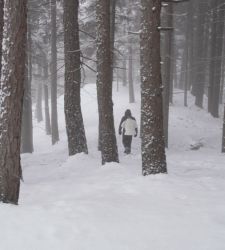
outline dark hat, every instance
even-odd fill
[[[132,116],[131,115],[131,110],[129,109],[128,108],[125,112],[125,116],[128,117]]]

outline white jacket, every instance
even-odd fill
[[[131,135],[131,136],[135,135],[136,131],[134,130],[138,128],[137,123],[135,119],[128,118],[122,123],[121,127],[125,130],[125,133],[123,134],[127,135]]]

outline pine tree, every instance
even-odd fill
[[[27,4],[26,0],[5,0],[5,13],[4,48],[4,55],[1,86],[0,107],[0,185],[0,201],[8,203],[17,204],[19,196],[20,180],[22,176],[20,157],[22,106],[25,70],[26,46],[26,32],[27,28],[26,15],[26,10]]]
[[[97,34],[97,93],[98,97],[99,117],[100,130],[99,130],[101,141],[102,164],[109,162],[119,162],[118,153],[115,132],[113,112],[112,91],[112,64],[111,53],[110,30],[110,0],[97,0],[96,3]]]
[[[51,16],[51,121],[52,143],[53,145],[59,141],[58,121],[57,100],[57,36],[56,15],[56,0],[50,0]]]
[[[87,147],[86,138],[85,134],[80,102],[80,94],[81,72],[80,50],[79,31],[78,16],[79,0],[64,0],[64,42],[65,64],[65,110],[66,126],[68,139],[69,155],[72,155],[83,152],[88,153]]]
[[[141,53],[141,113],[142,139],[142,171],[143,175],[162,173],[166,173],[167,171],[166,165],[165,146],[163,132],[163,119],[162,96],[161,68],[160,59],[160,34],[159,30],[160,24],[161,2],[160,0],[141,0],[141,33],[140,37]]]
[[[1,77],[2,61],[2,46],[3,34],[4,18],[4,0],[0,0],[0,79]]]

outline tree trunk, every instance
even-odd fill
[[[5,0],[5,12],[4,49],[4,57],[1,86],[0,111],[1,116],[0,127],[1,134],[0,135],[0,201],[7,203],[17,204],[18,202],[20,185],[20,179],[22,176],[22,172],[20,158],[21,136],[22,106],[25,68],[26,35],[27,27],[26,13],[27,7],[26,0]]]
[[[168,147],[168,136],[169,116],[169,107],[171,92],[171,84],[173,84],[172,73],[171,67],[173,62],[172,62],[171,58],[172,54],[172,31],[166,31],[163,37],[164,41],[162,41],[163,47],[164,60],[163,67],[164,77],[163,82],[164,80],[163,89],[163,113],[164,120],[163,122],[164,126],[165,146]],[[166,27],[172,27],[173,23],[172,15],[172,4],[174,3],[169,3],[164,12],[163,13],[162,18],[164,22]]]
[[[30,64],[32,64],[30,55],[28,54],[31,54],[31,31],[29,25],[29,21],[28,24],[27,40],[26,61],[25,77],[24,90],[23,108],[22,125],[22,130],[21,153],[32,153],[34,149],[33,148],[33,131],[32,110],[32,105],[31,86],[31,80],[32,82],[31,75],[32,73],[28,72],[31,70]]]
[[[42,104],[43,91],[42,74],[42,69],[41,67],[43,66],[38,65],[38,71],[37,84],[36,82],[37,86],[36,103],[36,118],[38,123],[43,121]]]
[[[97,29],[97,90],[99,110],[99,121],[101,125],[101,131],[99,131],[101,134],[101,146],[102,160],[102,164],[109,162],[119,162],[118,153],[115,132],[113,112],[112,91],[112,66],[111,53],[110,30],[110,0],[97,0],[96,7]]]
[[[153,0],[141,0],[141,29],[140,42],[141,48],[140,52],[141,56],[141,106],[142,140],[142,172],[144,176],[149,174],[166,173],[167,171],[166,165],[165,146],[163,132],[163,118],[162,95],[162,91],[160,55],[160,34],[158,28],[160,24],[161,1],[159,0],[151,1]]]
[[[1,78],[2,62],[2,48],[3,34],[4,18],[4,0],[0,0],[0,80]]]
[[[223,128],[222,143],[222,153],[225,153],[225,103],[224,105],[224,111],[223,124]]]
[[[69,155],[72,155],[83,152],[88,153],[85,133],[82,114],[81,110],[80,97],[80,92],[81,74],[80,67],[81,69],[80,52],[79,30],[78,17],[79,0],[65,0],[64,3],[64,42],[65,64],[65,94],[64,98],[65,102],[65,113],[66,125],[68,140]]]
[[[224,8],[223,5],[224,1],[219,0],[221,1],[216,0],[217,6],[217,8],[216,13],[217,11],[217,16],[216,21],[217,19],[216,26],[216,43],[212,45],[215,46],[215,56],[213,57],[214,63],[214,82],[213,87],[212,100],[211,113],[213,117],[218,118],[219,116],[219,97],[220,93],[221,75],[221,71],[222,61],[221,52],[223,48],[223,40],[224,22],[220,20],[224,20],[225,14]]]
[[[125,49],[124,53],[123,64],[123,86],[126,86],[127,84],[127,60],[126,56],[127,52],[126,54],[126,49]],[[124,28],[123,33],[124,36],[127,35],[126,26],[126,24],[124,24]],[[126,42],[124,45],[125,47],[126,48]]]
[[[128,66],[128,76],[129,92],[129,103],[135,103],[134,87],[133,84],[133,52],[131,39],[129,39],[128,51],[129,55]]]
[[[202,44],[202,41],[204,37],[204,27],[205,19],[206,5],[207,4],[199,2],[201,3],[198,3],[197,29],[196,54],[196,66],[195,83],[195,105],[201,108],[203,108],[203,102],[204,90],[205,80],[204,75],[205,77],[204,71],[205,67],[204,62],[204,58],[206,53]]]
[[[129,55],[128,62],[128,77],[129,95],[129,103],[135,103],[134,85],[133,80],[133,50],[132,45],[133,41],[132,36],[131,34],[128,34],[128,57]],[[131,29],[131,19],[130,21],[131,16],[131,12],[132,11],[128,10],[128,14],[127,21],[128,33]]]
[[[43,72],[44,83],[43,87],[44,91],[44,95],[45,113],[45,127],[46,133],[47,135],[51,135],[51,124],[50,120],[49,103],[49,87],[48,83],[49,79],[48,70],[48,63],[47,56],[45,53],[43,56],[44,61],[43,63],[44,67]]]
[[[58,122],[57,102],[57,39],[56,32],[57,34],[56,25],[56,0],[50,0],[51,2],[51,119],[52,143],[53,145],[59,141]]]

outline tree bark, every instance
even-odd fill
[[[42,74],[42,67],[41,65],[38,65],[38,74],[36,86],[37,90],[36,88],[36,108],[35,112],[36,114],[36,118],[38,123],[43,121],[42,103],[43,95],[43,91]],[[40,62],[38,63],[40,64]]]
[[[65,0],[64,3],[64,42],[65,64],[65,94],[64,98],[65,102],[65,106],[64,110],[65,112],[66,126],[68,141],[69,155],[73,155],[81,152],[88,153],[85,133],[82,114],[81,110],[80,97],[81,72],[80,69],[81,68],[80,53],[79,29],[78,16],[79,0]]]
[[[32,110],[32,105],[31,86],[31,80],[32,82],[31,75],[32,73],[28,72],[31,70],[30,64],[32,64],[30,55],[31,53],[31,31],[29,27],[29,21],[28,24],[27,40],[26,61],[25,77],[24,88],[23,108],[22,125],[22,130],[21,153],[31,153],[34,151],[33,144],[33,131]]]
[[[1,78],[2,62],[2,48],[3,34],[4,18],[4,0],[0,0],[0,80]]]
[[[222,143],[222,153],[225,153],[225,103],[224,105],[224,111],[223,124],[223,128]]]
[[[214,77],[213,81],[214,81],[212,94],[211,113],[213,117],[218,118],[219,116],[219,100],[221,81],[221,73],[222,59],[221,52],[223,48],[223,41],[224,21],[225,13],[223,5],[224,1],[218,0],[216,1],[217,7],[217,11],[216,9],[217,14],[216,23],[216,43],[211,46],[215,46],[215,54],[213,58],[214,64],[213,71],[214,69]]]
[[[157,27],[160,27],[160,23],[161,1],[159,0],[151,1],[153,0],[141,0],[141,29],[140,42],[141,50],[140,48],[141,70],[141,113],[142,135],[142,172],[144,176],[150,174],[165,173],[167,172],[165,151],[165,147],[163,131],[163,118],[162,95],[162,89],[160,55],[160,33]]]
[[[57,34],[56,19],[56,0],[50,0],[51,6],[51,56],[51,123],[52,139],[52,143],[53,145],[59,141],[58,121],[57,100],[57,37],[56,32]]]
[[[43,72],[44,83],[43,87],[44,91],[44,95],[45,113],[45,127],[46,133],[47,135],[51,135],[51,123],[50,119],[49,102],[49,87],[48,82],[49,78],[48,69],[48,63],[47,56],[45,53],[43,56],[44,61],[43,63],[44,67]]]
[[[132,36],[131,34],[128,34],[128,77],[129,95],[129,103],[135,103],[134,85],[133,80],[133,49],[132,45],[133,41]],[[131,16],[131,12],[132,11],[128,10],[128,14],[127,21],[128,33],[131,29],[131,19],[130,21]]]
[[[101,125],[101,131],[99,131],[101,134],[101,144],[102,164],[109,162],[119,162],[118,153],[115,132],[113,112],[112,91],[112,64],[111,53],[110,30],[110,0],[97,0],[96,5],[97,31],[97,89],[99,112],[99,121]]]
[[[18,204],[20,184],[20,179],[22,176],[20,157],[21,137],[22,108],[25,68],[25,59],[27,22],[26,17],[27,4],[26,0],[5,0],[5,16],[4,45],[4,57],[1,86],[0,109],[0,179],[0,201],[7,203]]]

